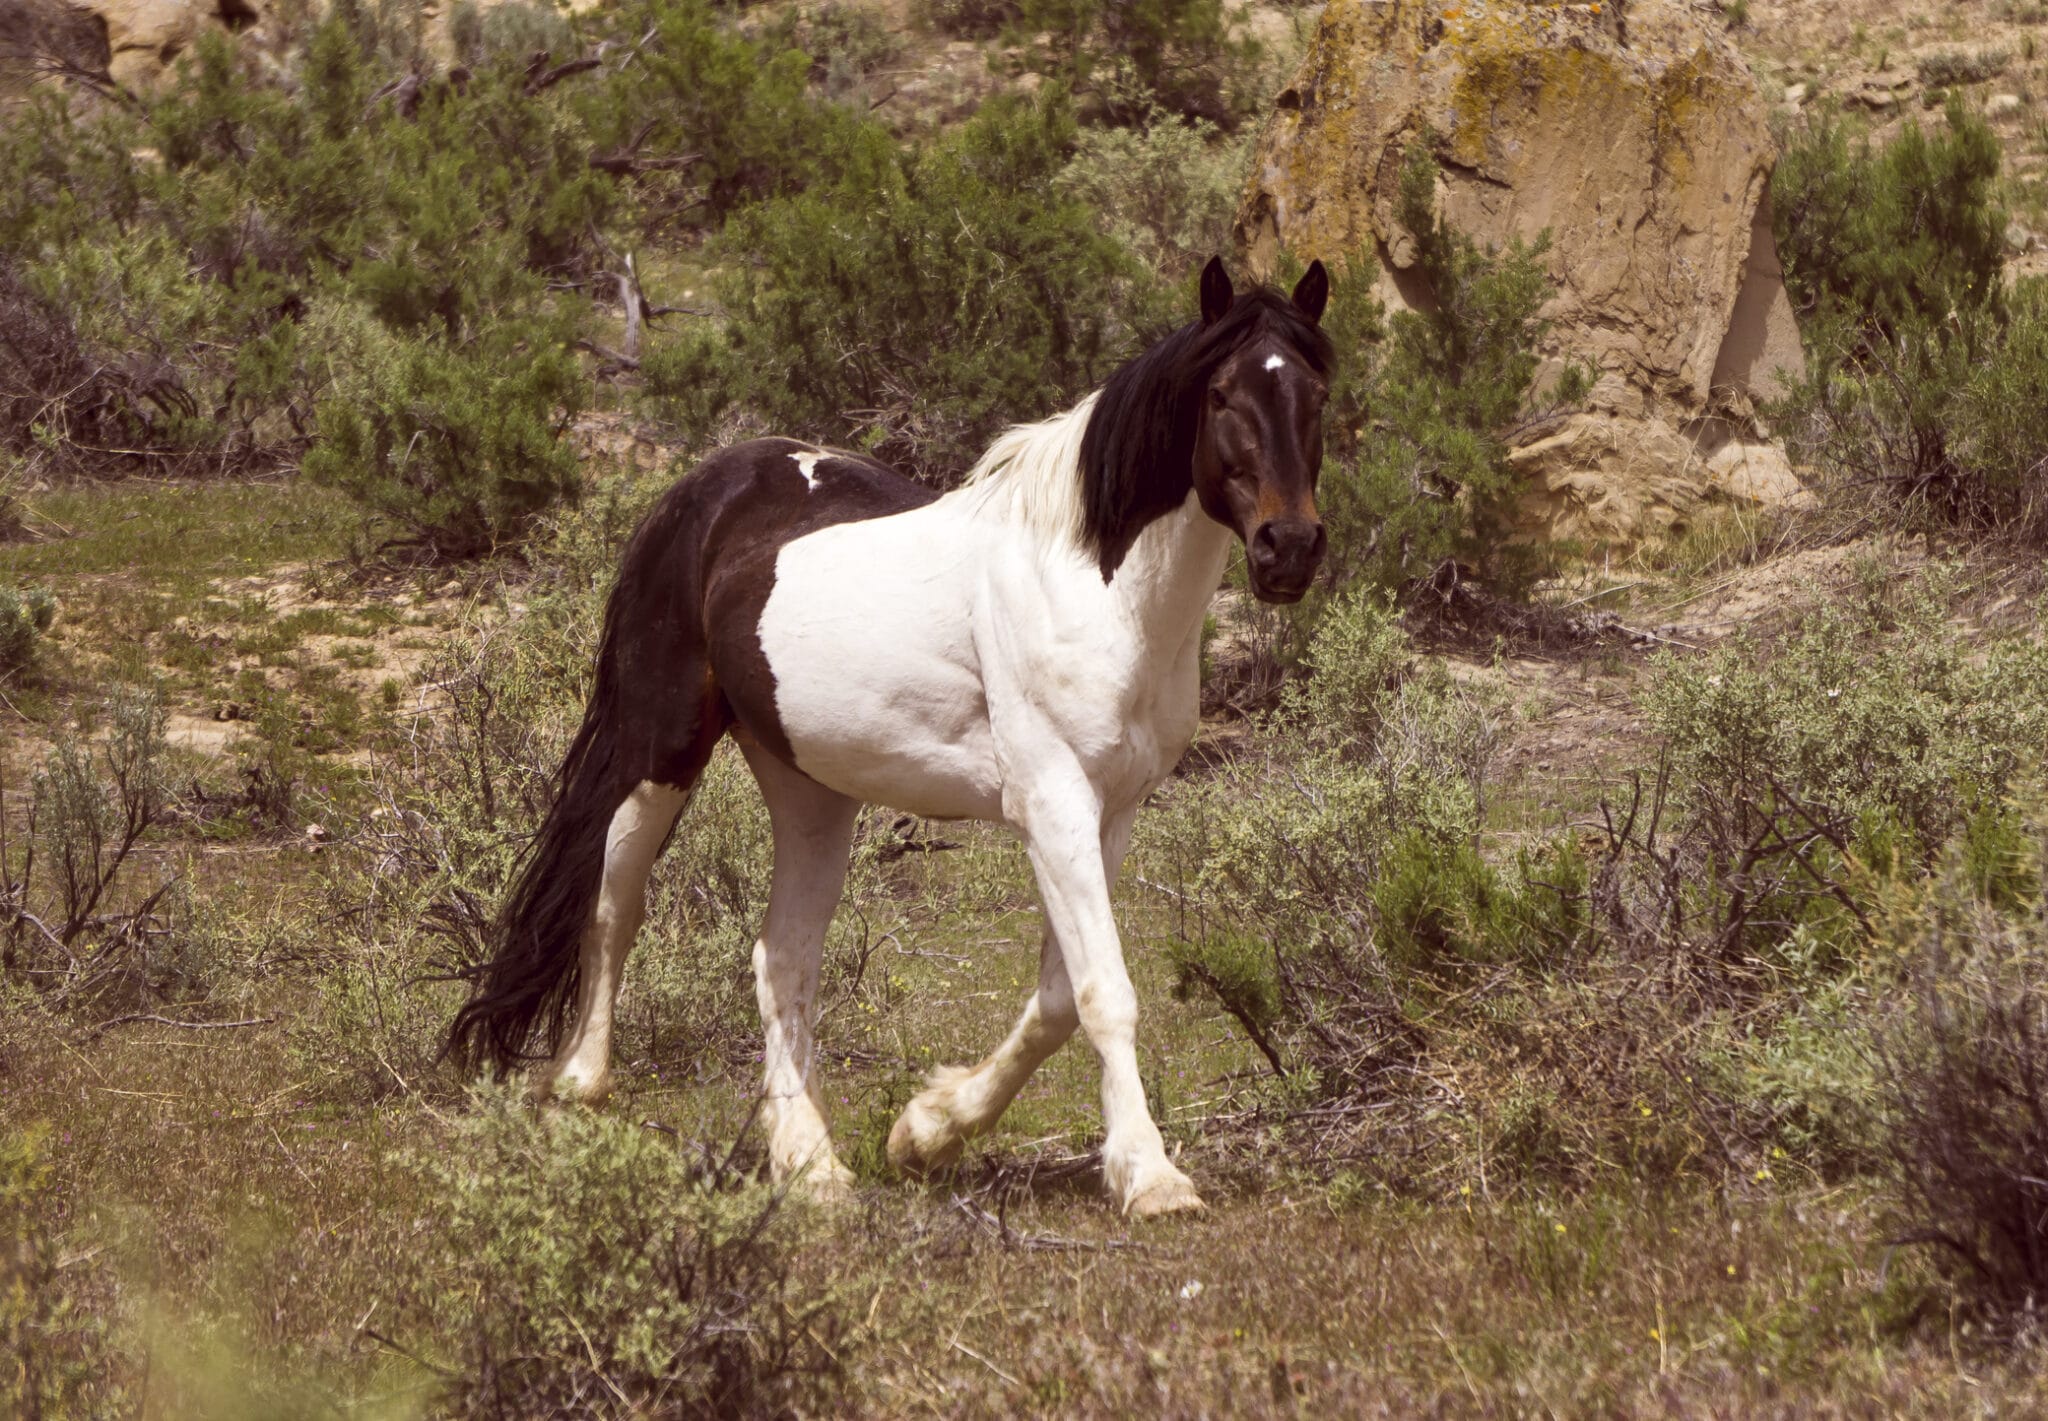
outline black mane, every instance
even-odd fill
[[[1154,520],[1182,506],[1193,486],[1192,462],[1203,397],[1217,369],[1234,354],[1263,335],[1277,336],[1320,376],[1327,377],[1332,363],[1332,345],[1322,330],[1281,293],[1263,286],[1238,294],[1223,318],[1208,326],[1198,320],[1170,334],[1118,370],[1102,388],[1084,432],[1080,456],[1083,544],[1095,555],[1107,584],[1142,530]]]

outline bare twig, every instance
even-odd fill
[[[183,1020],[154,1013],[129,1013],[102,1021],[91,1033],[96,1036],[116,1026],[135,1023],[151,1023],[192,1030],[243,1028],[269,1024],[277,1020],[275,1016],[216,1022]]]

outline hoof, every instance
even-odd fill
[[[566,1073],[556,1076],[539,1076],[534,1079],[529,1092],[533,1104],[537,1106],[569,1107],[578,1106],[594,1108],[604,1105],[611,1094],[612,1083],[608,1072],[592,1079]]]
[[[972,1073],[962,1068],[948,1067],[933,1072],[927,1089],[911,1100],[891,1130],[886,1148],[892,1165],[906,1176],[921,1177],[949,1168],[960,1159],[965,1136],[954,1123],[947,1103],[952,1085]]]
[[[835,1159],[806,1169],[792,1184],[791,1193],[802,1195],[816,1206],[835,1207],[852,1204],[856,1198],[856,1181],[852,1171]]]
[[[1176,1172],[1154,1180],[1134,1193],[1125,1203],[1123,1212],[1128,1218],[1139,1219],[1152,1218],[1175,1214],[1198,1214],[1206,1212],[1206,1206],[1199,1196],[1190,1180]]]
[[[957,1162],[962,1152],[963,1141],[944,1124],[914,1102],[893,1126],[886,1146],[891,1165],[906,1176],[921,1178],[948,1168]]]

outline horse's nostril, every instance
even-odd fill
[[[1315,524],[1310,554],[1311,561],[1320,562],[1327,550],[1328,539],[1325,526],[1320,523]]]
[[[1278,540],[1273,523],[1269,521],[1260,525],[1255,531],[1249,546],[1249,552],[1253,560],[1261,566],[1269,564],[1277,557],[1279,549]]]

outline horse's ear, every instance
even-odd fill
[[[1232,283],[1219,256],[1214,256],[1203,270],[1200,283],[1201,314],[1204,326],[1213,325],[1227,314],[1234,298]]]
[[[1318,259],[1312,262],[1297,284],[1292,295],[1293,302],[1311,323],[1319,323],[1326,306],[1330,288],[1327,272],[1322,262]]]

